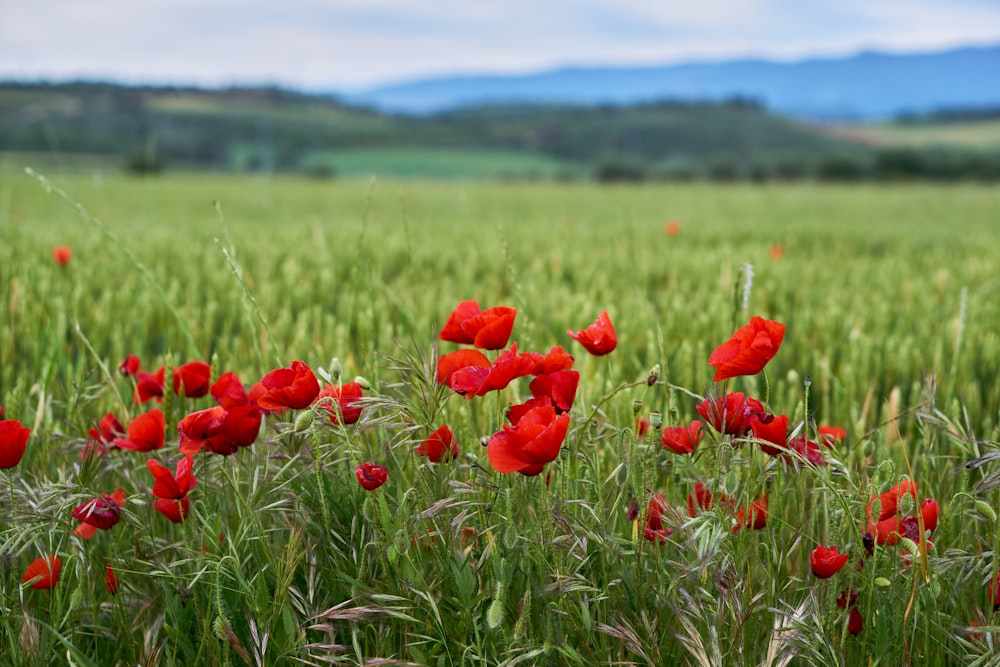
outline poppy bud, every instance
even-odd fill
[[[294,429],[294,433],[302,433],[309,429],[312,425],[315,414],[311,409],[299,414],[295,420]]]
[[[354,382],[359,385],[362,389],[367,390],[371,390],[371,384],[367,379],[362,376],[355,376]]]
[[[989,520],[995,522],[997,519],[997,514],[989,503],[981,500],[977,500],[974,505],[976,510],[980,515]]]
[[[875,585],[882,587],[888,587],[892,584],[889,580],[883,577],[877,577],[874,581]]]
[[[342,373],[342,366],[340,361],[338,357],[333,357],[330,362],[328,370],[331,376],[340,376]]]
[[[919,548],[917,544],[913,540],[908,537],[900,537],[900,543],[902,546],[904,548],[912,554],[916,554],[919,553]]]

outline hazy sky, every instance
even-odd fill
[[[751,56],[786,60],[807,56],[846,55],[862,49],[893,51],[928,51],[957,46],[1000,44],[1000,2],[996,0],[601,0],[465,0],[428,2],[385,0],[0,0],[0,78],[96,78],[127,82],[213,85],[273,83],[312,90],[351,90],[419,77],[465,73],[522,73],[569,65],[650,65]]]

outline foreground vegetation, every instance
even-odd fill
[[[4,285],[0,337],[0,404],[32,432],[22,461],[5,473],[0,656],[16,664],[293,664],[865,664],[990,664],[996,639],[990,579],[997,571],[997,419],[1000,412],[997,260],[989,253],[1000,196],[987,187],[617,187],[335,183],[208,177],[137,180],[59,177],[74,206],[30,176],[7,174],[0,188],[0,285]],[[229,456],[197,452],[188,518],[175,525],[155,509],[149,458],[174,470],[179,460],[177,422],[217,401],[174,395],[168,369],[162,402],[133,403],[134,379],[116,372],[129,353],[148,371],[196,360],[211,363],[211,380],[233,370],[247,386],[299,359],[336,384],[362,375],[364,410],[355,424],[332,424],[322,404],[266,415],[257,441]],[[574,355],[580,383],[561,450],[538,477],[497,474],[482,442],[501,430],[507,408],[529,398],[528,379],[465,401],[437,379],[437,358],[462,347],[437,337],[456,304],[466,299],[518,309],[512,337],[520,351],[545,353],[558,344]],[[743,391],[789,419],[791,431],[819,443],[819,424],[843,427],[846,436],[816,460],[766,455],[758,437],[705,430],[693,456],[661,446],[662,427],[690,425],[704,396]],[[754,314],[785,324],[784,340],[763,374],[712,382],[711,352]],[[895,544],[865,544],[871,501],[910,478],[920,490],[897,494],[899,517],[914,515],[928,497],[941,506],[936,528]],[[116,448],[98,456],[88,432],[110,411],[126,426],[156,407],[165,414],[165,447],[145,453]],[[126,496],[118,524],[85,541],[72,509],[121,486]],[[587,327],[605,309],[617,330],[618,346],[607,356],[593,357],[566,334]],[[62,559],[58,581],[47,591],[22,583],[29,562],[51,554]],[[460,454],[433,463],[417,449],[443,423],[454,431]],[[850,554],[849,565],[823,581],[813,574],[809,555],[822,544]],[[386,467],[389,479],[371,491],[360,486],[354,469],[366,460]],[[712,508],[688,510],[698,482],[715,493]],[[64,266],[50,254],[57,244],[73,248]],[[753,504],[766,498],[766,521]]]

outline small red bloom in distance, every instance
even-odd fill
[[[58,556],[50,555],[35,560],[28,566],[23,577],[22,581],[29,584],[29,588],[41,590],[54,588],[57,584],[61,567],[61,560]]]
[[[469,300],[460,303],[452,313],[440,333],[441,340],[463,344],[472,344],[479,349],[495,350],[504,348],[507,344],[511,334],[516,314],[516,308],[499,306],[480,311],[477,301]]]
[[[20,420],[0,420],[0,469],[9,469],[15,467],[23,457],[30,434],[30,429],[21,425]]]
[[[745,325],[737,330],[730,339],[715,349],[709,357],[708,364],[718,369],[712,379],[716,382],[738,376],[758,374],[776,354],[781,344],[785,331],[785,325],[779,322],[765,319],[755,316]]]
[[[136,380],[136,389],[135,404],[141,404],[145,403],[154,398],[161,402],[164,390],[165,367],[161,366],[155,373],[151,373],[142,371],[138,371],[135,376]]]
[[[654,494],[648,505],[646,515],[646,524],[643,531],[643,537],[648,541],[663,544],[666,542],[666,538],[673,532],[671,528],[665,527],[663,523],[663,515],[667,505],[666,499],[660,494]]]
[[[753,422],[766,416],[763,404],[751,397],[747,397],[741,392],[733,392],[721,397],[710,397],[701,402],[696,408],[697,412],[705,419],[706,423],[710,425],[721,434],[728,434],[738,437],[745,435],[751,428]]]
[[[136,417],[128,426],[128,438],[115,438],[114,445],[119,448],[134,451],[146,452],[162,448],[165,440],[165,418],[163,413],[159,408],[154,408]]]
[[[770,249],[770,257],[775,260],[779,260],[783,257],[785,253],[785,249],[783,245],[779,243],[773,243]]]
[[[135,376],[139,371],[141,362],[139,357],[133,354],[128,354],[118,366],[118,373],[123,376]]]
[[[661,444],[665,447],[679,454],[692,454],[695,449],[700,442],[702,437],[702,432],[703,422],[694,419],[687,427],[681,426],[664,428],[661,440]]]
[[[768,505],[766,497],[762,494],[760,499],[754,501],[751,506],[740,508],[735,512],[736,525],[731,529],[733,533],[744,527],[760,530],[766,526],[768,515]]]
[[[550,405],[542,405],[526,412],[513,427],[505,424],[502,429],[491,437],[487,445],[487,453],[492,467],[503,474],[517,472],[527,476],[537,475],[543,470],[544,464],[553,461],[557,456],[568,431],[569,421],[569,414],[557,416],[554,407]]]
[[[116,595],[119,587],[120,581],[116,575],[110,564],[106,564],[106,569],[105,586],[110,595]]]
[[[91,438],[80,457],[85,457],[93,451],[98,455],[104,455],[110,447],[114,446],[114,439],[125,436],[125,429],[115,415],[110,412],[101,418],[96,426],[88,429],[88,434]]]
[[[832,447],[839,442],[843,442],[846,438],[846,429],[839,427],[827,425],[818,425],[818,431],[821,443],[827,447]]]
[[[442,459],[447,460],[456,458],[459,453],[458,445],[452,432],[449,426],[446,424],[440,427],[425,440],[421,444],[417,450],[417,454],[421,456],[426,456],[432,463],[440,463]]]
[[[713,508],[714,503],[718,503],[721,508],[726,511],[732,511],[735,504],[733,500],[721,493],[713,495],[706,485],[700,482],[697,482],[692,492],[687,499],[688,516],[694,517],[702,511],[709,510]]]
[[[838,550],[836,546],[830,547],[820,545],[813,550],[810,557],[811,568],[814,575],[822,580],[831,577],[845,565],[849,558],[848,554],[838,554]]]
[[[861,633],[864,625],[863,618],[857,608],[853,607],[849,610],[848,632],[855,636]]]
[[[674,220],[666,221],[664,230],[666,235],[670,237],[675,237],[679,235],[681,231],[681,227],[680,223]]]
[[[376,489],[385,483],[388,477],[388,469],[382,465],[378,465],[368,462],[364,462],[356,467],[356,477],[363,488],[370,491]]]
[[[567,329],[567,335],[581,344],[591,354],[595,356],[603,356],[613,351],[617,344],[617,338],[614,328],[606,310],[604,310],[594,323],[585,329],[575,332]]]
[[[316,403],[325,399],[333,399],[333,403],[325,401],[323,406],[329,416],[330,421],[335,425],[342,423],[346,425],[355,423],[359,420],[363,410],[359,402],[363,397],[362,387],[356,382],[351,382],[343,385],[328,386],[317,395]]]
[[[60,266],[67,266],[70,262],[72,258],[72,250],[69,246],[63,245],[53,247],[52,252],[52,259]]]
[[[282,410],[288,408],[297,410],[306,408],[312,405],[320,390],[318,382],[313,372],[304,362],[296,360],[288,367],[273,370],[264,376],[261,381],[263,393],[257,399],[257,403],[261,409],[272,411]]]
[[[198,398],[208,395],[210,387],[211,373],[211,368],[208,363],[201,361],[191,361],[174,369],[172,382],[174,393],[179,396],[183,393],[187,398]]]

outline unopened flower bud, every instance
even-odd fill
[[[353,381],[358,384],[362,389],[367,390],[371,390],[371,384],[367,379],[362,376],[356,376]]]
[[[980,515],[989,520],[994,522],[997,521],[997,514],[990,504],[982,500],[977,500],[974,505],[976,510]]]
[[[338,357],[333,357],[329,364],[328,370],[331,376],[340,376],[342,373],[342,368],[341,363]]]
[[[658,381],[661,370],[660,364],[656,364],[650,371],[647,377],[646,382],[647,386],[652,386]]]
[[[635,399],[632,404],[632,409],[633,415],[638,415],[642,408],[643,404],[641,400]]]
[[[294,433],[302,433],[308,430],[312,425],[314,417],[314,413],[312,409],[301,412],[296,419],[294,425]]]
[[[485,448],[488,444],[490,439],[490,436],[485,436],[485,435],[480,438],[480,445]]]
[[[919,553],[919,548],[917,544],[911,539],[907,537],[900,537],[900,543],[902,546],[904,548],[912,554],[916,554]]]
[[[884,587],[889,587],[892,583],[884,577],[878,577],[873,581],[877,586]]]

